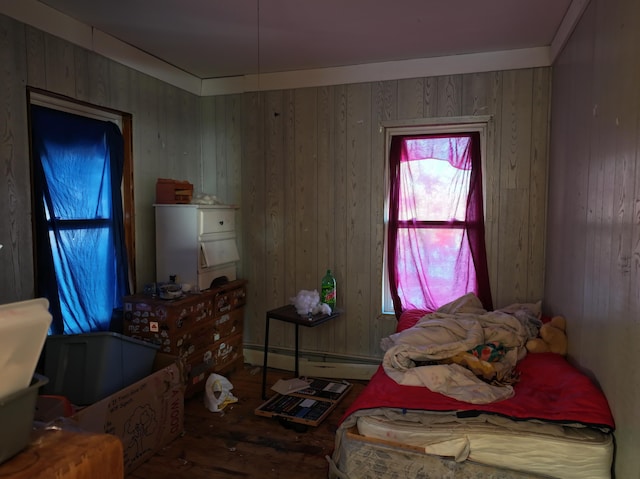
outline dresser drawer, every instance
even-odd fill
[[[242,334],[243,330],[243,326],[244,308],[239,308],[226,313],[203,325],[194,330],[193,335],[198,338],[193,341],[200,345],[212,344],[238,334]]]
[[[213,306],[213,315],[216,317],[229,312],[242,306],[246,303],[246,290],[244,285],[238,287],[226,289],[218,292],[215,295]]]
[[[210,209],[198,209],[198,216],[199,235],[205,235],[226,232],[231,232],[235,231],[235,210],[227,208],[214,208]]]
[[[214,294],[189,295],[187,298],[175,300],[158,300],[142,295],[125,298],[123,306],[124,311],[123,326],[123,334],[132,337],[151,341],[156,344],[162,344],[166,342],[166,338],[176,339],[182,336],[186,331],[190,331],[211,320],[214,316]]]
[[[200,268],[205,268],[212,267],[229,263],[236,263],[239,259],[239,255],[235,239],[234,237],[220,239],[203,241],[200,242]]]

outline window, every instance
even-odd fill
[[[33,186],[34,236],[36,275],[36,295],[48,298],[53,319],[51,332],[70,334],[109,330],[113,310],[121,306],[123,296],[129,293],[133,269],[129,267],[132,256],[127,250],[133,239],[132,227],[124,218],[132,218],[131,177],[131,155],[125,145],[130,145],[117,123],[128,126],[122,130],[129,131],[130,117],[89,109],[76,104],[64,105],[60,99],[51,100],[38,93],[30,92],[30,108]]]
[[[431,128],[422,132],[389,134],[389,193],[387,201],[387,220],[386,279],[384,287],[384,312],[398,314],[407,309],[433,310],[469,292],[474,292],[488,309],[492,308],[485,251],[481,163],[481,130],[467,127],[446,130]]]

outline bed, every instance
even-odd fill
[[[450,478],[497,479],[531,478],[596,479],[610,478],[614,454],[614,422],[606,397],[593,381],[574,366],[564,356],[553,353],[520,353],[513,368],[514,378],[505,397],[501,399],[470,402],[453,397],[448,392],[435,392],[425,386],[400,384],[388,367],[387,352],[382,363],[363,391],[348,408],[341,419],[336,434],[334,451],[329,459],[329,477],[334,479],[429,478],[446,479]],[[398,322],[397,333],[411,332],[433,313],[413,309],[402,314]]]

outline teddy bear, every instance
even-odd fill
[[[526,349],[530,352],[534,353],[545,352],[552,352],[566,356],[568,347],[568,341],[566,333],[566,319],[562,316],[554,316],[547,322],[542,325],[539,332],[539,337],[529,340],[526,344]]]

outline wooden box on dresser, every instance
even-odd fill
[[[160,346],[160,351],[180,357],[185,365],[186,388],[184,397],[190,397],[202,390],[209,375],[214,372],[221,374],[228,372],[243,364],[243,354],[242,347],[244,306],[246,302],[246,280],[234,280],[223,285],[196,293],[190,293],[178,299],[166,300],[141,294],[124,297],[123,333],[128,336],[151,342]]]

